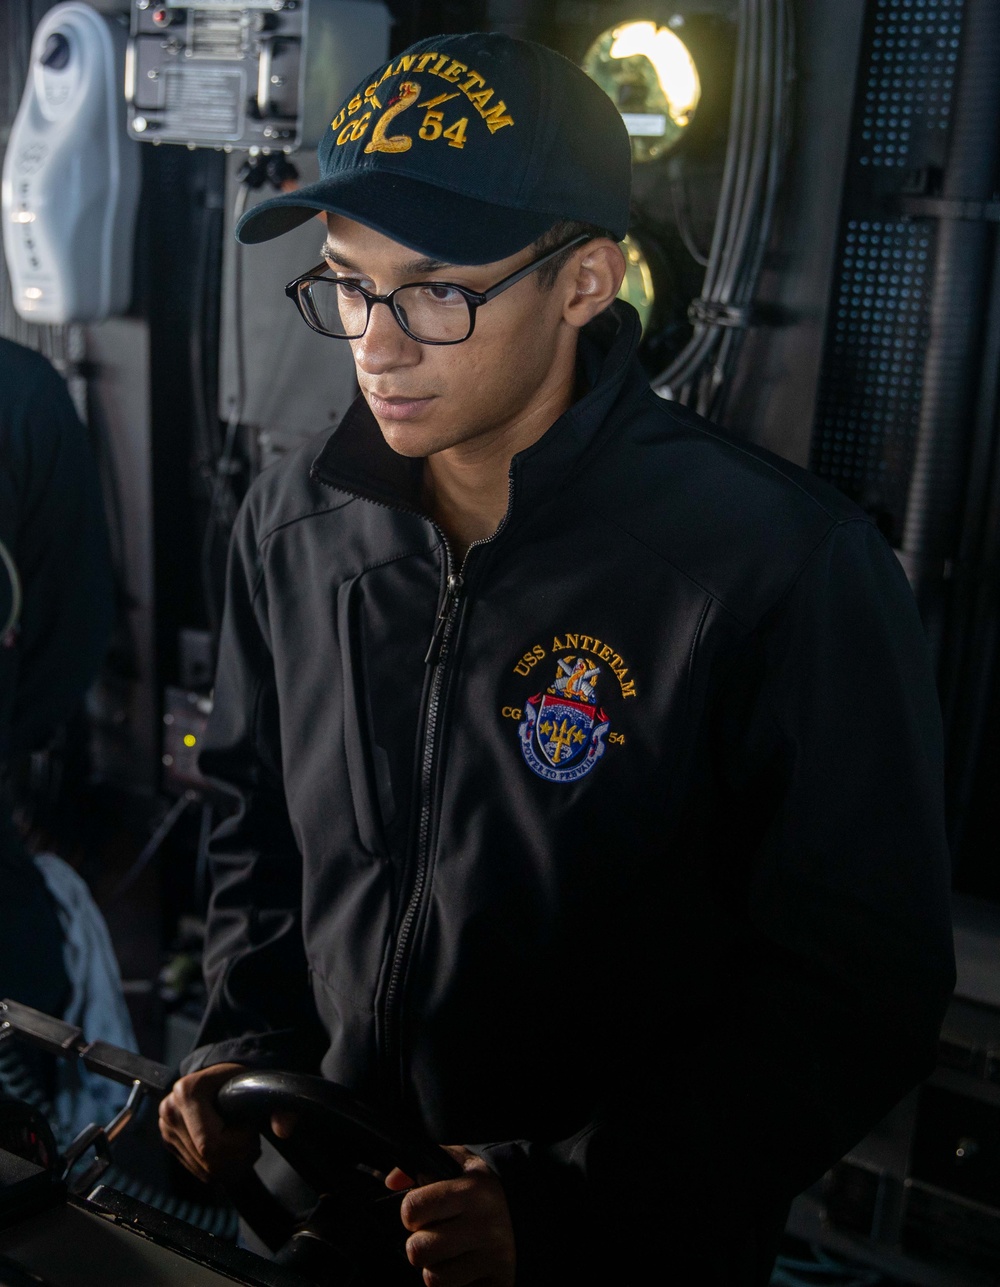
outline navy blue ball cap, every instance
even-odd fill
[[[334,115],[318,149],[320,180],[260,203],[241,217],[235,233],[242,243],[263,242],[301,225],[318,211],[330,211],[357,220],[416,251],[453,264],[479,264],[503,259],[530,244],[561,219],[591,223],[622,239],[628,227],[631,168],[630,142],[619,112],[605,92],[571,61],[545,46],[496,33],[476,32],[425,39],[409,47],[364,79]]]

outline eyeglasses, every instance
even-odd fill
[[[461,343],[473,334],[477,309],[562,253],[591,239],[590,234],[582,234],[546,253],[505,278],[484,292],[476,292],[454,283],[431,281],[405,284],[383,295],[370,292],[351,279],[336,279],[326,275],[329,267],[323,262],[285,286],[285,294],[295,302],[305,322],[315,331],[326,336],[349,339],[359,338],[366,332],[373,305],[381,303],[387,306],[406,335],[420,343],[443,345]]]

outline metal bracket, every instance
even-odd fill
[[[741,307],[699,297],[692,300],[688,308],[688,318],[692,323],[721,327],[744,329],[751,325],[751,311],[749,307]]]
[[[905,217],[960,221],[1000,223],[1000,201],[976,201],[927,196],[903,196],[900,203],[901,214]]]
[[[80,1060],[88,1070],[131,1087],[125,1106],[105,1125],[90,1124],[81,1131],[66,1149],[62,1177],[72,1191],[79,1194],[88,1192],[112,1162],[110,1145],[134,1117],[146,1093],[161,1095],[170,1090],[173,1080],[170,1068],[102,1041],[87,1042],[80,1028],[6,998],[0,1002],[0,1041],[16,1036],[58,1057]],[[85,1153],[92,1148],[95,1157],[79,1180],[70,1183],[69,1177]]]
[[[34,1045],[59,1057],[74,1059],[79,1058],[89,1070],[125,1085],[141,1084],[145,1091],[163,1095],[169,1090],[173,1082],[171,1070],[163,1065],[132,1052],[101,1041],[87,1042],[81,1029],[14,1001],[6,999],[0,1002],[0,1034],[9,1031]]]
[[[132,1120],[141,1105],[146,1089],[140,1081],[135,1081],[125,1105],[106,1126],[89,1125],[82,1130],[67,1148],[64,1160],[63,1179],[72,1192],[79,1194],[87,1194],[110,1165],[112,1160],[110,1145]],[[95,1156],[90,1165],[78,1180],[70,1182],[71,1172],[89,1148],[93,1148]]]

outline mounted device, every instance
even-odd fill
[[[328,122],[330,104],[340,99],[342,82],[353,83],[357,68],[377,59],[388,42],[389,14],[384,5],[372,0],[181,0],[168,4],[133,0],[125,80],[130,135],[136,139],[238,150],[290,152],[316,143]]]
[[[125,57],[125,32],[88,5],[74,0],[53,7],[36,28],[26,89],[12,129],[4,163],[2,197],[3,239],[15,308],[28,322],[58,324],[101,320],[126,310],[131,296],[133,236],[140,181],[138,148],[126,136],[124,104],[120,89]]]

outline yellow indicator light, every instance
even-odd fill
[[[655,305],[655,292],[652,275],[646,256],[633,238],[629,234],[620,245],[626,260],[626,273],[617,296],[632,305],[639,314],[643,335],[646,331]]]
[[[658,27],[653,21],[637,21],[608,29],[594,42],[583,60],[583,68],[609,95],[619,109],[631,137],[633,159],[638,162],[649,161],[665,154],[677,143],[692,120],[701,97],[700,79],[694,59],[684,42],[668,27]]]
[[[183,742],[186,747],[194,747],[197,742],[197,738],[191,733],[184,735]]]

